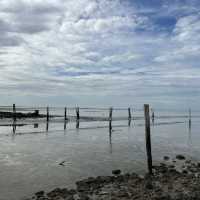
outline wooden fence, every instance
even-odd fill
[[[57,109],[59,108],[53,107],[36,107],[38,108],[30,107],[18,107],[17,109],[15,104],[14,103],[11,110],[11,107],[7,106],[0,107],[0,118],[11,118],[13,121],[13,132],[17,131],[16,130],[16,124],[18,119],[23,118],[21,119],[28,118],[41,118],[45,120],[46,122],[46,131],[48,131],[50,121],[56,117],[62,118],[64,122],[64,129],[66,129],[66,123],[73,117],[69,115],[68,114],[69,109],[70,110],[74,110],[74,114],[73,118],[76,122],[76,127],[78,130],[80,123],[81,120],[91,120],[108,121],[109,123],[109,131],[111,135],[112,129],[112,125],[113,119],[117,118],[113,118],[113,110],[123,111],[127,113],[127,116],[123,119],[128,120],[128,126],[130,126],[131,122],[135,117],[133,113],[132,112],[133,109],[129,107],[130,108],[116,108],[110,107],[109,109],[105,108],[81,108],[77,107],[73,108],[68,107],[61,108],[60,106],[60,113],[62,113],[62,109],[63,111],[63,116],[62,114],[51,114],[51,110]],[[151,119],[153,124],[154,122],[155,117],[154,112],[154,110],[150,108],[148,104],[144,104],[144,110],[143,108],[144,114],[142,118],[143,118],[145,122],[145,131],[146,145],[147,163],[149,174],[152,174],[152,163],[151,142]],[[89,109],[105,111],[107,112],[107,117],[94,117],[82,116],[81,114],[81,110],[91,110]],[[189,115],[182,116],[189,118],[189,125],[191,128],[191,109],[189,109]],[[40,111],[44,112],[41,115]],[[122,118],[118,118],[118,119],[122,119]]]

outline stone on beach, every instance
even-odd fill
[[[115,170],[113,170],[112,173],[114,175],[120,175],[121,174],[121,170],[119,169]]]
[[[178,155],[176,155],[176,159],[181,160],[185,160],[185,156],[184,156],[180,154]]]

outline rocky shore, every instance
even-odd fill
[[[200,200],[200,163],[195,163],[190,160],[185,160],[185,157],[181,155],[177,155],[175,159],[171,159],[167,156],[163,157],[164,162],[157,166],[153,166],[153,174],[151,175],[147,174],[143,176],[133,173],[121,174],[121,170],[113,170],[113,176],[101,176],[94,178],[91,177],[87,179],[76,182],[76,189],[57,188],[47,193],[40,191],[35,194],[35,196],[26,200],[96,200],[130,200],[128,199],[146,200]]]

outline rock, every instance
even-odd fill
[[[166,161],[168,161],[170,159],[169,156],[165,156],[162,158]]]
[[[121,170],[119,169],[115,170],[113,170],[112,173],[114,175],[120,175],[121,174]]]
[[[115,176],[99,176],[95,178],[91,177],[77,182],[77,190],[69,190],[66,188],[57,188],[49,193],[45,194],[44,191],[37,192],[35,195],[34,200],[101,200],[108,200],[106,199],[115,200],[129,200],[129,199],[146,200],[200,200],[200,192],[199,188],[200,182],[200,171],[198,163],[194,163],[186,164],[186,162],[179,163],[186,166],[187,170],[178,165],[178,166],[167,164],[162,164],[153,167],[154,172],[152,175],[148,174],[141,176],[134,173],[130,174],[121,174],[121,170],[113,170]],[[177,167],[178,172],[173,168]]]
[[[45,193],[43,192],[45,191],[40,191],[36,193],[35,192],[35,196],[39,197],[43,197]]]
[[[181,155],[176,155],[176,159],[181,160],[185,160],[185,156],[184,156],[180,154]]]
[[[187,174],[189,172],[187,170],[183,170],[182,173]]]
[[[48,193],[47,194],[48,197],[54,198],[62,193],[62,189],[58,188],[55,189]]]

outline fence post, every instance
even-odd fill
[[[150,119],[149,110],[149,106],[148,104],[144,104],[144,110],[145,126],[145,131],[146,143],[147,159],[148,168],[149,174],[152,174],[152,161],[151,146],[151,140],[150,125]]]
[[[151,114],[152,112],[151,118],[152,116],[152,122],[154,126],[154,120],[155,118],[154,111],[155,110],[151,109]]]
[[[14,103],[13,106],[13,120],[16,121],[16,107]]]
[[[113,121],[109,120],[109,132],[111,135],[112,131],[112,122]]]
[[[131,108],[129,106],[128,111],[128,119],[131,120]]]
[[[67,108],[65,106],[64,113],[64,119],[66,122],[67,118]]]
[[[47,113],[46,118],[47,116],[47,122],[49,122],[49,107],[47,107]]]
[[[110,135],[112,131],[112,113],[113,109],[114,108],[110,107],[109,112],[109,131]]]
[[[79,120],[80,119],[79,108],[78,106],[76,109],[76,119]]]
[[[113,110],[112,106],[109,110],[109,120],[112,121],[112,114]]]

